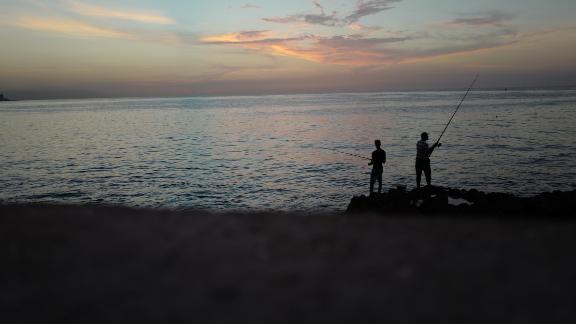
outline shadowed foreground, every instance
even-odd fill
[[[576,244],[576,221],[561,221],[477,218],[464,220],[454,216],[433,218],[324,215],[211,214],[195,211],[176,212],[103,207],[45,206],[0,206],[0,258],[0,323],[56,322],[99,323],[112,320],[146,323],[176,321],[191,323],[358,323],[363,322],[394,323],[495,323],[574,323],[576,316],[574,297],[576,286],[576,266],[573,249]]]

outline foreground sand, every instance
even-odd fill
[[[341,215],[238,214],[211,214],[195,211],[178,212],[99,207],[49,206],[0,206],[0,259],[0,323],[50,322],[55,323],[101,323],[107,321],[150,323],[171,322],[198,323],[548,323],[575,323],[576,265],[574,254],[576,243],[576,221],[502,220],[486,218],[460,219],[456,216],[430,218],[402,216],[388,217]]]

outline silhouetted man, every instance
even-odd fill
[[[433,151],[437,147],[442,145],[439,143],[435,144],[430,148],[427,142],[428,138],[428,134],[424,131],[421,135],[421,140],[417,142],[417,153],[415,166],[416,172],[416,176],[417,186],[419,189],[421,182],[421,174],[423,170],[426,178],[427,185],[431,185],[431,171],[430,160],[429,158]]]
[[[372,194],[375,181],[378,180],[378,193],[381,193],[382,185],[382,180],[383,166],[386,161],[386,152],[381,149],[381,144],[380,140],[375,140],[374,144],[376,145],[376,150],[372,152],[372,158],[369,164],[373,166],[370,179],[370,194]]]

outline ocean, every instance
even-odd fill
[[[414,160],[420,133],[426,130],[430,135],[430,143],[434,143],[465,91],[412,92],[352,93],[217,97],[17,101],[0,103],[0,202],[125,205],[135,207],[178,208],[197,208],[219,210],[343,211],[353,196],[368,193],[371,167],[367,163],[377,138],[388,155],[383,176],[384,191],[402,184],[410,189],[415,186]],[[576,183],[576,90],[511,90],[507,91],[473,91],[467,98],[442,139],[442,146],[432,154],[432,183],[439,186],[511,193],[526,196],[546,191],[575,189]]]

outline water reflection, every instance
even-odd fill
[[[352,194],[367,193],[370,168],[363,160],[333,151],[337,150],[370,157],[374,139],[381,139],[388,156],[383,176],[384,188],[401,184],[414,186],[414,158],[416,141],[422,130],[428,130],[432,141],[436,139],[461,96],[462,92],[408,92],[402,93],[307,95],[248,97],[91,100],[8,102],[0,105],[1,180],[0,199],[11,201],[99,202],[142,206],[226,208],[312,209],[324,206],[343,210]],[[509,91],[505,94],[496,92],[474,92],[467,100],[442,140],[443,146],[435,152],[433,164],[434,184],[529,194],[545,190],[571,190],[576,174],[575,143],[575,91]]]

